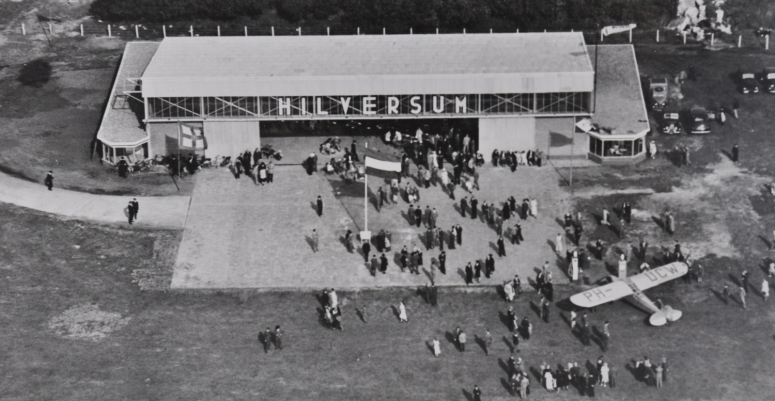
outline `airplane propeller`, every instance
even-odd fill
[[[668,321],[673,322],[678,320],[682,315],[682,311],[676,310],[666,304],[660,311],[655,313],[649,318],[649,322],[654,326],[661,326],[665,325]]]

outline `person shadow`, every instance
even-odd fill
[[[728,300],[725,302],[724,298],[722,293],[714,289],[710,289],[711,292],[721,301],[728,305]]]
[[[721,152],[723,154],[731,161],[734,161],[732,154],[729,151],[722,149]]]
[[[507,336],[503,336],[502,339],[509,349],[509,353],[514,353],[515,351],[515,347],[512,343],[508,338]],[[507,365],[504,369],[508,373],[509,373]],[[499,358],[499,363],[503,363],[502,362]],[[504,367],[503,365],[500,367]]]
[[[310,236],[305,236],[305,239],[308,245],[313,252],[315,252],[314,241],[312,237]]]
[[[464,269],[459,267],[457,271],[458,273],[465,282],[466,279],[466,274]]]
[[[540,385],[541,379],[541,372],[535,367],[531,366],[529,369],[529,370],[533,375]]]
[[[497,254],[499,250],[497,244],[495,242],[491,241],[489,243],[491,249]]]
[[[539,320],[543,320],[541,318],[541,306],[536,304],[536,303],[531,300],[530,303],[530,308],[536,315]]]
[[[364,323],[368,322],[367,321],[365,316],[364,315],[362,310],[358,308],[354,308],[356,309],[356,314],[360,320]]]
[[[427,347],[431,354],[431,355],[435,355],[434,353],[434,349],[432,343],[432,341],[426,341],[425,343]]]
[[[316,201],[312,201],[311,203],[310,201],[310,206],[313,211],[317,214],[317,205]]]
[[[510,383],[508,379],[501,377],[503,378],[500,378],[501,385],[504,387],[510,396],[515,396],[516,394],[514,393]]]
[[[625,368],[633,377],[636,381],[641,382],[643,381],[639,374],[638,375],[638,370],[636,367],[636,363],[638,363],[634,360],[630,360],[629,362],[625,364]]]
[[[604,335],[599,329],[597,326],[593,325],[592,328],[592,334],[591,338],[593,342],[597,345],[604,351],[603,341],[603,337]]]
[[[665,229],[665,224],[664,220],[660,217],[656,216],[651,216],[652,220],[663,230]]]
[[[461,388],[463,394],[467,401],[474,401],[474,399],[473,394],[466,389],[465,388]]]
[[[478,335],[475,334],[474,336],[474,340],[476,344],[480,347],[482,351],[486,353],[487,351],[485,340]]]
[[[410,217],[408,212],[404,211],[402,211],[401,214],[402,218],[409,224],[412,225],[413,221],[413,217]]]
[[[457,348],[457,342],[455,336],[452,332],[447,331],[445,334],[445,339],[450,343],[456,348]]]
[[[742,285],[741,283],[736,276],[731,273],[728,276],[728,277],[733,284],[737,287],[741,287]]]

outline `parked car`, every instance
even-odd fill
[[[649,88],[650,96],[652,104],[652,109],[656,111],[660,111],[664,108],[667,103],[668,91],[668,80],[665,78],[654,78],[649,80]]]
[[[755,93],[759,93],[759,88],[755,78],[755,73],[742,73],[740,76],[740,89],[741,93],[746,94]]]
[[[710,121],[710,116],[708,112],[705,108],[699,106],[695,106],[690,109],[690,114],[692,122],[691,134],[708,134],[711,132],[709,123]]]
[[[672,109],[668,110],[664,110],[661,114],[661,121],[660,126],[663,134],[671,135],[675,135],[683,133],[682,125],[680,121],[680,116],[679,111]]]
[[[775,67],[766,67],[763,72],[762,75],[763,86],[765,90],[766,90],[770,93],[775,93]]]

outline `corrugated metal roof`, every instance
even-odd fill
[[[596,109],[592,121],[602,127],[612,128],[616,130],[616,135],[628,135],[639,134],[650,129],[649,120],[642,90],[638,68],[633,45],[599,45],[598,72]],[[595,58],[595,46],[589,46],[590,57],[593,63]]]
[[[581,33],[517,33],[509,34],[385,35],[337,36],[229,37],[177,37],[164,39],[143,76],[143,94],[147,97],[198,96],[231,96],[415,94],[491,93],[592,91],[592,69]]]
[[[116,100],[116,96],[119,95],[126,78],[140,78],[159,46],[159,42],[127,42],[111,92],[108,105],[103,116],[96,138],[109,145],[128,144],[134,144],[148,137],[136,114],[128,108],[113,108],[112,106]]]

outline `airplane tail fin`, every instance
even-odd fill
[[[660,311],[655,313],[650,317],[649,322],[654,326],[660,326],[665,325],[668,321],[672,322],[678,320],[682,316],[682,312],[674,309],[667,305],[665,305]]]

